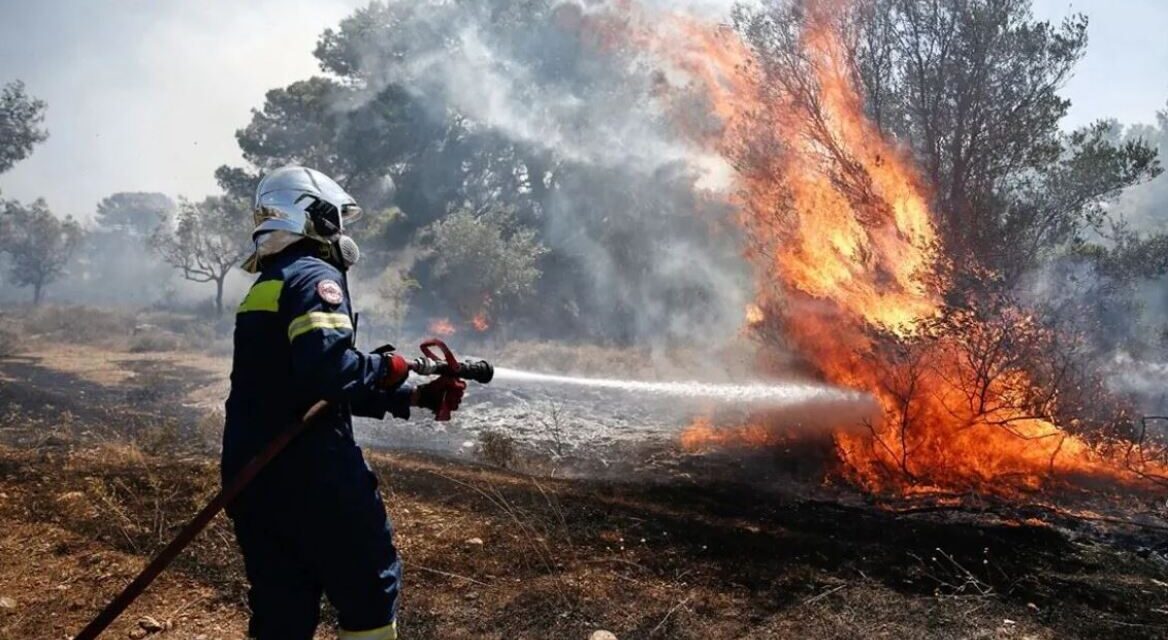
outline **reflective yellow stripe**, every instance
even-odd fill
[[[258,283],[253,286],[239,307],[238,313],[255,312],[277,312],[280,294],[282,290],[283,282],[278,280],[271,280]]]
[[[340,630],[338,636],[340,640],[397,640],[396,621],[389,625],[375,629],[364,631],[352,631]]]
[[[352,322],[348,315],[341,313],[311,312],[298,317],[290,323],[288,330],[289,341],[293,341],[297,337],[314,329],[352,330]]]

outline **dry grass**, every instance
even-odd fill
[[[5,328],[0,328],[0,357],[5,357],[18,354],[21,350],[21,342],[19,333],[13,329]]]
[[[667,482],[552,479],[413,454],[369,453],[407,568],[400,623],[411,639],[586,639],[595,628],[611,629],[621,640],[800,638],[1168,638],[1168,582],[1158,553],[1132,553],[1106,543],[1083,544],[1046,526],[989,518],[957,520],[906,516],[872,508],[793,500],[760,487],[724,484],[711,477]],[[217,443],[222,418],[212,413],[184,422],[156,413],[186,394],[190,369],[175,377],[172,369],[196,356],[167,354],[112,355],[96,348],[63,349],[56,355],[36,354],[42,369],[13,371],[13,382],[0,385],[0,596],[14,599],[16,608],[0,611],[0,638],[63,638],[79,629],[219,487],[212,445]],[[228,521],[221,516],[108,634],[126,638],[143,614],[174,624],[160,638],[242,638],[246,619],[245,580]],[[51,365],[82,360],[90,372],[104,358],[131,375],[116,384],[94,384]],[[80,386],[88,392],[81,402],[66,404]],[[127,392],[136,387],[143,396],[130,407]],[[332,637],[326,623],[318,638]]]
[[[16,331],[26,343],[83,345],[92,347],[137,353],[196,349],[213,353],[228,351],[231,318],[213,318],[165,311],[147,310],[115,310],[90,307],[45,305],[40,307],[22,307],[5,314],[6,322],[10,324],[9,330]]]

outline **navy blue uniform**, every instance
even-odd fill
[[[348,631],[384,630],[354,637],[393,638],[401,566],[377,483],[353,437],[351,416],[409,418],[409,386],[386,391],[378,383],[387,376],[388,363],[382,355],[361,353],[354,348],[354,325],[344,273],[317,255],[319,244],[306,241],[264,261],[260,275],[240,307],[236,322],[231,392],[227,401],[222,460],[223,479],[230,479],[278,434],[297,422],[318,399],[330,400],[329,410],[267,467],[229,510],[243,554],[250,584],[251,636],[260,640],[310,640],[318,623],[321,594],[326,595],[338,611],[341,628]]]

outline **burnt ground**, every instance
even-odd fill
[[[900,512],[868,505],[863,498],[809,500],[806,492],[742,482],[742,474],[718,474],[716,466],[675,465],[685,473],[597,480],[547,478],[420,453],[381,451],[369,454],[395,523],[408,574],[400,621],[406,638],[583,638],[605,628],[622,638],[1168,638],[1168,565],[1162,552],[1168,533],[1157,526],[1109,525],[1035,507],[991,505],[979,510],[928,508]],[[218,373],[185,365],[183,356],[119,358],[118,375],[94,376],[53,365],[54,358],[38,354],[0,359],[0,638],[68,638],[111,597],[218,487],[212,443],[217,420],[183,404],[192,389],[214,383]],[[148,615],[166,628],[150,635],[162,638],[242,638],[246,624],[245,583],[227,522],[221,516],[107,634],[110,638],[143,636],[139,621]]]

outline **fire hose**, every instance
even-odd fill
[[[197,535],[251,483],[257,475],[330,406],[328,400],[320,400],[311,406],[300,421],[282,432],[242,468],[240,472],[215,495],[175,537],[83,630],[75,636],[73,640],[94,640],[131,604],[135,601]],[[440,340],[432,339],[421,344],[422,356],[410,362],[410,370],[420,375],[435,375],[452,385],[465,385],[465,379],[487,384],[494,378],[494,368],[486,361],[458,361],[449,347]],[[444,394],[435,413],[436,421],[448,421],[451,416],[451,408]],[[440,358],[433,352],[432,347],[440,350]]]

